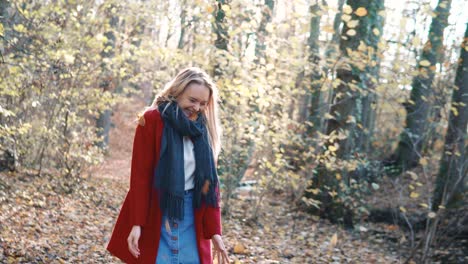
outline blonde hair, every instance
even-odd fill
[[[218,91],[215,84],[207,73],[201,69],[196,67],[190,67],[185,69],[184,69],[177,74],[175,78],[165,85],[164,89],[157,94],[150,108],[149,109],[157,108],[159,104],[169,101],[173,101],[184,92],[187,86],[192,83],[203,85],[209,89],[210,95],[208,102],[203,112],[206,118],[210,144],[213,150],[213,154],[216,161],[221,149],[221,133],[222,135],[221,126],[219,121],[218,108]]]

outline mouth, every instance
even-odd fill
[[[187,117],[191,117],[194,113],[195,112],[190,110],[184,109],[184,111],[183,111]]]

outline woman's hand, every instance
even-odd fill
[[[138,241],[140,237],[141,233],[141,227],[136,225],[134,225],[127,239],[128,245],[129,250],[134,257],[137,258],[139,257],[140,253],[138,246]]]
[[[217,258],[218,262],[218,264],[222,264],[226,263],[229,264],[230,262],[228,255],[221,236],[217,234],[215,235],[213,235],[212,239],[211,239],[214,246],[214,257]]]

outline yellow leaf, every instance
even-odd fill
[[[421,158],[419,162],[422,166],[427,166],[428,164],[428,162],[426,158]]]
[[[435,218],[436,217],[436,213],[434,212],[429,212],[428,215],[429,218]]]
[[[356,123],[356,118],[354,116],[350,115],[348,115],[346,122],[347,123]]]
[[[427,67],[431,65],[431,63],[427,60],[422,60],[424,61],[420,61],[419,64],[420,65],[423,67]]]
[[[399,208],[401,212],[406,213],[406,209],[402,206],[399,207]]]
[[[333,26],[328,25],[323,27],[323,31],[329,33],[335,33],[335,31],[333,27]]]
[[[350,6],[346,4],[344,5],[343,6],[343,12],[344,14],[348,14],[348,15],[352,13],[352,9],[351,6]]]
[[[13,27],[15,31],[22,33],[26,32],[26,27],[25,29],[24,25],[20,24],[16,25],[13,26]]]
[[[229,12],[230,10],[230,6],[225,4],[226,5],[222,5],[222,10],[226,12]]]
[[[409,174],[412,179],[413,180],[417,180],[418,178],[417,174],[411,171],[406,172]]]
[[[425,203],[421,203],[419,204],[421,207],[428,208],[428,205]]]
[[[416,37],[413,38],[412,43],[414,46],[419,46],[421,42],[421,39],[420,38],[416,36]]]
[[[233,250],[235,254],[245,254],[246,250],[246,249],[241,243],[237,242],[235,245]]]
[[[367,11],[366,8],[362,7],[359,7],[355,12],[356,15],[362,17],[362,16],[366,16],[367,15]]]
[[[342,179],[342,177],[340,173],[337,173],[336,176],[336,178],[338,181]]]
[[[359,24],[359,20],[351,20],[346,23],[349,28],[354,28]]]
[[[206,12],[211,13],[215,10],[214,9],[212,6],[208,6],[207,5]]]
[[[328,113],[327,113],[324,115],[325,119],[335,119],[334,116]]]
[[[351,16],[346,14],[345,13],[342,17],[342,21],[346,22],[350,20],[351,20]]]
[[[329,244],[329,248],[331,249],[335,247],[338,241],[337,233],[334,233],[334,234],[331,239]]]
[[[4,36],[4,29],[3,24],[0,23],[0,36]]]
[[[353,29],[351,29],[347,31],[346,34],[346,35],[351,36],[355,36],[356,35],[356,31]]]
[[[454,116],[458,116],[458,112],[457,108],[452,106],[451,109],[452,113],[453,111]]]
[[[373,30],[374,35],[379,36],[380,34],[380,33],[379,29],[375,28]]]
[[[411,192],[410,195],[410,197],[414,199],[419,197],[419,193],[415,192]]]

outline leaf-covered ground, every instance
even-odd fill
[[[0,179],[2,183],[0,191],[0,263],[120,263],[117,259],[104,250],[128,187],[128,181],[103,178],[87,178],[73,188],[74,192],[68,194],[63,191],[68,190],[71,186],[61,186],[62,181],[52,176],[37,177],[26,173],[16,174],[1,173]],[[361,227],[359,231],[348,232],[322,221],[317,221],[305,214],[288,211],[285,203],[269,197],[263,207],[259,225],[245,220],[245,212],[249,211],[248,201],[240,199],[234,200],[231,216],[224,218],[224,235],[232,260],[241,263],[398,263],[397,253],[388,248],[388,241],[370,234],[368,228]],[[399,232],[388,228],[381,228],[387,232]]]

